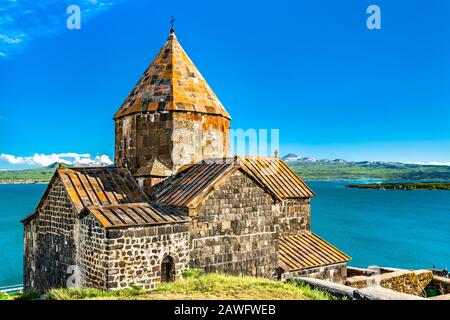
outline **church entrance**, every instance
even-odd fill
[[[175,281],[175,267],[174,260],[171,256],[167,256],[162,260],[161,267],[161,282],[170,282]]]

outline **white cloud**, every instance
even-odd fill
[[[20,53],[31,41],[50,36],[63,32],[67,30],[66,23],[67,16],[66,9],[70,5],[74,4],[72,0],[50,0],[28,1],[20,1],[11,0],[7,1],[2,1],[0,8],[0,58],[7,58],[16,53]],[[76,4],[80,6],[81,10],[81,21],[83,25],[92,18],[106,11],[125,0],[79,0]]]
[[[8,44],[17,44],[22,42],[25,36],[25,34],[24,33],[20,33],[20,34],[14,37],[9,37],[9,36],[4,34],[0,34],[0,41],[3,41],[7,43]]]
[[[37,153],[32,156],[26,157],[18,156],[7,154],[0,154],[0,159],[9,163],[9,164],[16,165],[48,166],[56,162],[70,165],[79,166],[101,166],[112,165],[113,161],[109,157],[108,155],[101,155],[93,157],[89,154],[68,153],[52,154],[47,155],[45,154],[39,154]]]

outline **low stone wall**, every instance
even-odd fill
[[[368,277],[366,276],[354,276],[347,279],[346,284],[355,288],[365,288],[372,285],[378,285],[384,288],[391,289],[395,291],[418,296],[424,296],[424,291],[428,284],[432,281],[433,277],[432,272],[428,270],[417,270],[415,271],[402,270],[398,271],[390,272]]]
[[[424,298],[413,295],[398,292],[378,286],[373,286],[366,288],[359,289],[344,285],[323,280],[303,277],[297,277],[289,280],[299,284],[306,284],[312,287],[312,288],[324,291],[334,296],[341,298],[346,298],[352,300],[427,300]]]
[[[372,269],[360,268],[347,266],[347,277],[365,276],[367,277],[378,274],[377,273],[377,271]]]
[[[300,270],[286,273],[281,277],[284,279],[288,279],[292,277],[305,277],[324,280],[330,281],[336,283],[344,283],[346,279],[347,274],[346,269],[346,263],[337,264],[331,265],[315,268]]]
[[[432,286],[438,289],[441,295],[443,295],[450,294],[450,279],[438,276],[433,276],[433,278],[430,284]]]

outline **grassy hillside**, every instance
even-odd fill
[[[0,171],[0,183],[44,183],[49,182],[55,171],[57,167],[44,167],[40,168],[30,169],[24,170],[20,170]]]
[[[333,162],[319,161],[313,162],[291,161],[287,164],[304,179],[309,180],[356,180],[363,179],[386,180],[450,180],[450,166],[430,166],[396,163],[351,162],[344,161],[340,162]],[[44,183],[50,180],[55,170],[56,164],[52,166],[34,169],[11,171],[0,171],[0,183]]]
[[[247,299],[250,300],[329,300],[335,298],[324,292],[312,289],[307,286],[301,286],[291,283],[285,283],[267,279],[248,277],[236,277],[215,273],[210,274],[190,276],[182,280],[170,283],[164,283],[153,290],[145,290],[137,288],[115,291],[102,291],[94,289],[54,289],[48,292],[47,299],[58,300],[90,299],[113,300],[127,300],[131,299],[146,300],[239,300]]]
[[[450,166],[429,166],[409,164],[393,163],[387,163],[383,164],[377,163],[363,163],[351,162],[337,163],[315,162],[303,162],[299,163],[293,162],[289,164],[297,174],[299,174],[303,179],[312,180],[356,180],[363,179],[386,180],[450,180]]]

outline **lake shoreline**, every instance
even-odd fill
[[[450,182],[426,181],[419,182],[408,182],[386,183],[377,183],[355,184],[349,184],[345,185],[346,188],[363,189],[381,190],[412,191],[450,191]]]
[[[407,179],[403,180],[396,179],[396,180],[387,179],[369,178],[361,178],[359,179],[302,179],[307,182],[309,181],[316,182],[374,182],[378,182],[385,183],[389,182],[396,183],[406,183],[413,182],[411,183],[432,182],[450,182],[450,181],[444,181],[441,179],[432,180],[434,179],[411,180]],[[0,181],[0,185],[36,185],[49,184],[50,180],[48,181],[29,181],[31,182],[23,181]],[[364,183],[356,183],[359,185],[364,185]]]
[[[51,181],[41,181],[35,182],[37,181],[30,182],[14,181],[10,181],[6,182],[0,181],[0,185],[26,185],[47,184]]]

